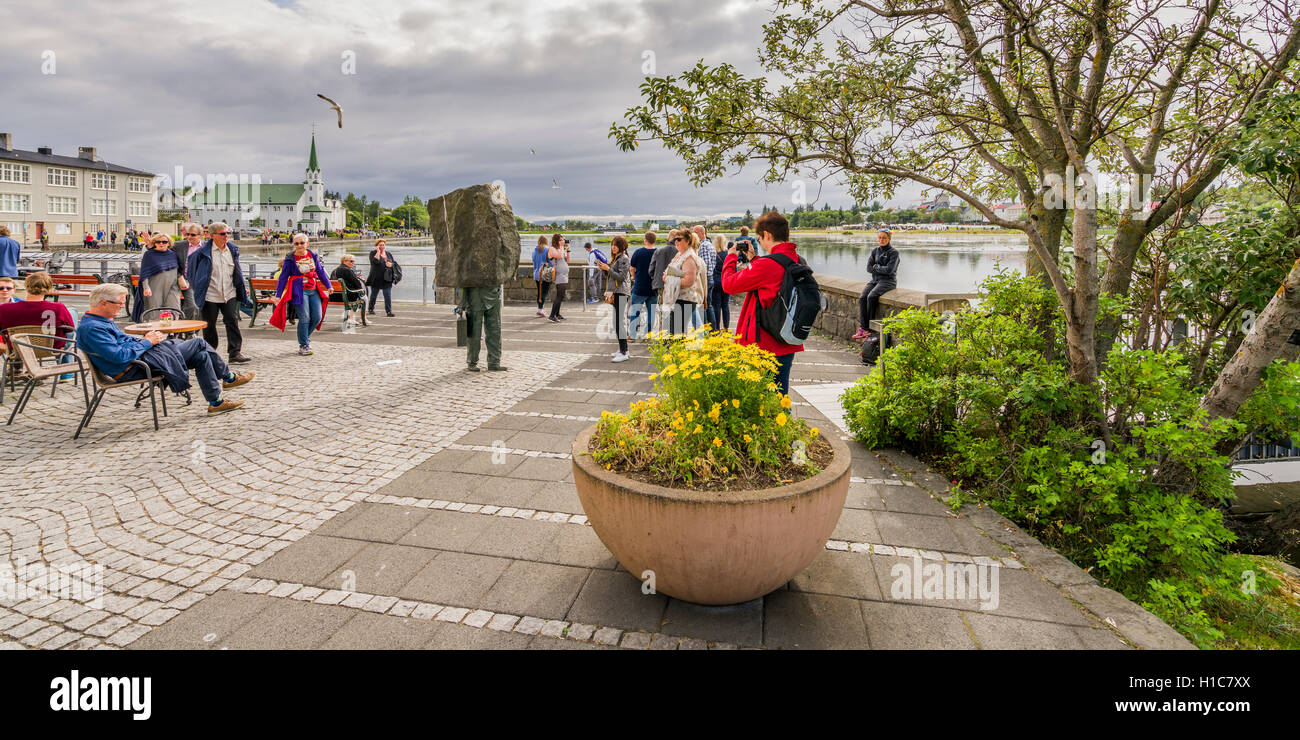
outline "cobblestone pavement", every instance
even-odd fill
[[[106,594],[97,609],[66,599],[0,601],[0,647],[271,648],[899,648],[1103,648],[1184,646],[1170,629],[985,509],[952,514],[940,501],[947,483],[901,452],[869,452],[852,442],[854,469],[848,503],[825,552],[798,578],[763,599],[732,607],[707,608],[641,592],[641,583],[614,561],[585,520],[572,481],[568,447],[577,431],[650,391],[644,345],[633,345],[633,361],[611,365],[612,341],[601,337],[597,312],[570,307],[566,324],[552,325],[520,306],[505,309],[506,373],[466,373],[447,309],[397,306],[398,316],[347,336],[334,323],[314,341],[315,356],[298,358],[293,338],[262,327],[245,333],[256,381],[229,393],[249,407],[208,420],[200,406],[173,406],[159,433],[152,430],[147,407],[133,411],[128,393],[111,394],[82,440],[72,441],[81,394],[70,387],[36,396],[0,444],[0,561],[103,565]],[[836,392],[864,372],[842,345],[817,339],[794,365],[795,412],[833,430]],[[969,599],[898,598],[890,593],[896,565],[976,564],[998,569],[1001,588],[996,610]]]

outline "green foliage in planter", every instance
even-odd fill
[[[1033,320],[1052,308],[1052,298],[1036,279],[1003,272],[986,281],[987,298],[979,309],[965,311],[949,319],[928,311],[908,310],[887,322],[900,344],[886,351],[878,369],[845,391],[841,399],[851,432],[867,447],[896,446],[918,454],[963,483],[967,500],[983,500],[1092,573],[1105,584],[1138,601],[1199,644],[1208,645],[1223,636],[1203,608],[1206,593],[1232,599],[1237,576],[1225,563],[1225,545],[1234,540],[1217,505],[1234,497],[1227,458],[1214,452],[1221,439],[1240,437],[1245,427],[1239,420],[1217,419],[1206,424],[1197,391],[1188,386],[1188,360],[1177,352],[1113,350],[1099,380],[1101,399],[1089,397],[1087,388],[1070,381],[1062,346],[1049,354]],[[1276,365],[1245,413],[1254,419],[1286,413],[1283,426],[1300,418],[1300,368]],[[1174,460],[1188,465],[1194,477],[1193,496],[1170,492],[1153,481],[1157,468]],[[1091,411],[1099,406],[1107,413],[1110,440],[1101,439]],[[1065,335],[1061,317],[1057,314],[1056,338]]]
[[[778,366],[774,356],[756,345],[736,345],[730,333],[696,331],[682,338],[656,332],[649,347],[657,396],[631,405],[627,414],[604,412],[593,437],[593,458],[608,469],[642,472],[661,485],[704,485],[717,488],[777,486],[816,475],[821,470],[808,456],[808,449],[820,431],[792,415],[790,397],[777,392],[773,379]]]

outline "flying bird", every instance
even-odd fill
[[[322,99],[330,103],[330,107],[337,112],[338,126],[341,130],[342,126],[342,110],[341,106],[331,99],[323,95],[318,93],[317,96]]]
[[[553,189],[560,189],[560,187],[555,179],[553,179]]]
[[[536,149],[534,149],[530,147],[530,153],[535,156],[537,154],[535,150]]]

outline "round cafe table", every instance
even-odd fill
[[[158,331],[165,334],[176,335],[183,338],[201,331],[207,326],[207,322],[199,320],[174,319],[170,326],[165,327],[157,320],[148,322],[133,324],[124,327],[123,331],[128,334],[143,336],[151,331]]]

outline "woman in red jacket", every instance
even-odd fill
[[[775,381],[781,393],[788,395],[790,375],[794,354],[803,350],[803,345],[786,344],[759,327],[756,314],[759,301],[763,307],[769,306],[779,290],[786,271],[776,260],[765,257],[742,261],[734,244],[728,251],[722,269],[722,285],[724,292],[730,295],[747,293],[736,327],[736,342],[745,345],[757,343],[761,348],[774,354],[780,366]],[[762,215],[754,226],[765,255],[781,254],[797,262],[796,244],[789,242],[789,223],[783,216],[775,210]]]

